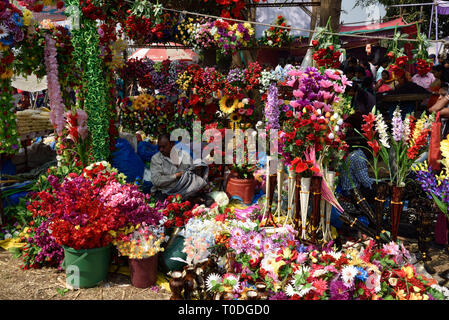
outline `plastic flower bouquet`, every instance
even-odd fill
[[[264,31],[264,35],[259,41],[261,44],[276,47],[280,47],[288,45],[292,42],[292,38],[289,33],[289,29],[285,28],[281,28],[272,26]],[[276,26],[285,27],[291,27],[286,24],[286,18],[281,15],[276,18],[274,23]]]
[[[163,227],[152,226],[142,223],[137,229],[130,234],[119,236],[114,240],[113,244],[117,247],[118,251],[121,256],[127,256],[131,259],[144,259],[153,256],[159,252],[165,251],[162,245],[165,240],[165,237]]]
[[[441,164],[443,165],[442,170],[438,173],[428,166],[427,161],[420,164],[414,164],[412,170],[415,172],[417,180],[430,199],[433,199],[438,207],[447,217],[449,219],[448,209],[449,205],[449,139],[447,138],[440,142],[441,157],[442,156]]]
[[[181,195],[176,195],[174,196],[169,196],[162,206],[164,206],[161,210],[162,216],[163,214],[164,224],[165,228],[176,227],[183,227],[189,220],[193,215],[190,209],[191,205],[189,201],[181,202]]]
[[[214,27],[210,31],[222,52],[226,54],[233,53],[237,50],[248,46],[251,40],[251,36],[254,35],[255,31],[253,27],[248,23],[239,23],[231,24],[223,20],[219,19],[214,22]]]
[[[340,149],[344,144],[342,140],[343,136],[343,121],[344,117],[341,106],[337,109],[338,104],[341,100],[341,96],[349,82],[346,77],[338,72],[327,70],[322,73],[317,68],[308,68],[304,70],[290,69],[287,85],[293,88],[293,93],[294,99],[290,102],[290,106],[285,113],[285,119],[280,137],[281,151],[287,165],[296,157],[304,157],[304,153],[313,146],[317,152],[323,151],[323,146],[329,146],[333,149]]]
[[[99,189],[93,182],[82,176],[65,179],[59,187],[55,181],[54,201],[50,204],[51,212],[53,213],[52,222],[50,226],[51,233],[58,244],[79,250],[104,247],[111,243],[113,239],[110,232],[117,230],[125,226],[126,220],[126,216],[120,212],[119,208],[108,207],[98,197]]]
[[[391,132],[387,132],[387,126],[381,113],[377,113],[376,115],[370,114],[364,118],[365,124],[362,125],[363,136],[368,140],[368,145],[372,148],[372,152],[374,157],[374,163],[373,167],[377,181],[378,174],[377,165],[378,153],[389,170],[391,184],[400,187],[405,187],[405,180],[411,169],[412,165],[425,149],[430,131],[430,127],[434,120],[434,115],[428,116],[423,113],[420,119],[417,120],[413,115],[407,115],[404,121],[402,120],[401,113],[398,106],[393,115]],[[376,123],[373,130],[373,125],[374,119]],[[392,154],[389,152],[392,148]]]

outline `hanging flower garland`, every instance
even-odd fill
[[[55,45],[56,41],[49,35],[45,35],[45,63],[47,71],[48,95],[49,95],[50,107],[51,108],[50,119],[52,123],[55,128],[58,135],[61,135],[65,124],[65,119],[64,115],[65,107],[62,99],[59,81],[58,80],[58,70],[57,53]]]
[[[95,161],[100,161],[105,160],[110,156],[109,143],[109,124],[107,100],[107,89],[103,73],[102,62],[100,55],[99,38],[96,22],[88,19],[82,19],[82,27],[78,30],[73,30],[72,42],[74,47],[74,57],[79,67],[83,67],[83,81],[86,87],[85,97],[85,106],[88,117],[87,122],[87,126],[92,136],[93,154]],[[66,5],[78,7],[80,6],[79,0],[68,0]]]

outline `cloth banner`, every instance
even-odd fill
[[[437,13],[440,15],[449,15],[449,1],[438,1],[437,8]]]

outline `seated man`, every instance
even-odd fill
[[[189,200],[193,202],[200,203],[206,202],[206,198],[202,195],[203,189],[207,186],[208,166],[203,163],[193,164],[190,154],[170,140],[170,134],[162,134],[158,139],[158,146],[159,152],[152,157],[150,166],[151,176],[151,181],[153,185],[152,191],[155,195],[156,199],[162,201],[169,195],[180,194],[184,200]],[[207,205],[211,204],[209,199],[207,199]]]

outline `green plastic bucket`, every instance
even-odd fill
[[[183,269],[186,264],[182,262],[170,259],[173,257],[178,257],[184,260],[187,258],[187,254],[181,251],[184,249],[184,237],[178,234],[174,234],[167,245],[163,253],[159,255],[160,264],[162,271],[166,272],[173,271],[179,271],[183,270]]]
[[[99,248],[77,250],[75,249],[63,246],[64,250],[64,259],[62,265],[66,272],[66,283],[75,288],[87,288],[96,286],[97,284],[106,279],[108,273],[110,258],[110,246]]]

